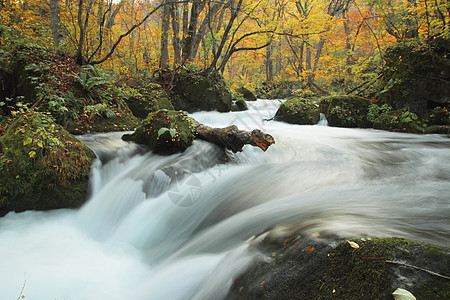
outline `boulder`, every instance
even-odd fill
[[[166,85],[171,83],[172,87],[169,96],[173,103],[174,108],[177,110],[183,110],[188,112],[205,111],[212,111],[216,110],[220,112],[227,112],[231,110],[232,100],[232,96],[225,81],[221,75],[216,73],[208,74],[186,70],[182,70],[175,73],[172,78],[172,73],[165,73],[161,74],[158,80],[161,84]]]
[[[73,208],[81,206],[86,199],[88,188],[88,183],[91,163],[95,157],[94,153],[63,128],[55,123],[49,115],[30,111],[22,114],[7,126],[5,134],[0,137],[0,177],[2,181],[0,189],[0,214],[3,215],[9,211],[44,210],[63,208]]]
[[[256,101],[257,99],[256,95],[251,91],[248,89],[244,87],[243,87],[236,89],[236,92],[242,95],[246,101]]]
[[[315,101],[311,99],[301,98],[291,98],[286,101],[282,103],[277,111],[274,120],[281,121],[294,124],[305,125],[313,125],[318,123],[320,116],[319,108]]]
[[[417,114],[421,117],[426,111],[438,106],[444,107],[448,107],[450,103],[450,59],[448,54],[450,50],[450,40],[438,38],[434,40],[427,45],[410,45],[399,44],[388,48],[384,56],[385,62],[382,72],[379,91],[377,95],[377,99],[379,103],[391,105],[395,109],[400,109],[407,108],[412,112]]]
[[[127,85],[135,89],[137,93],[126,100],[128,106],[132,112],[135,116],[141,119],[145,119],[150,112],[154,112],[160,109],[164,109],[173,110],[173,106],[169,99],[169,97],[160,84],[153,83],[148,80],[141,78],[143,79],[128,80]]]
[[[261,242],[250,243],[266,256],[254,262],[242,275],[235,279],[226,299],[393,299],[392,293],[399,288],[407,290],[420,299],[448,299],[450,292],[449,278],[450,272],[450,249],[422,242],[399,238],[356,238],[349,240],[340,240],[335,236],[323,236],[316,238],[297,232],[287,236],[268,233]]]
[[[148,115],[141,125],[136,130],[133,134],[125,134],[122,138],[125,140],[148,146],[154,153],[169,155],[186,150],[192,143],[195,137],[195,130],[191,120],[185,111],[178,111],[162,109]]]
[[[367,118],[368,110],[371,103],[369,100],[356,96],[329,96],[327,97],[322,97],[319,102],[320,112],[325,114],[327,120],[330,126],[354,128],[357,127],[364,128],[371,127],[371,122]]]

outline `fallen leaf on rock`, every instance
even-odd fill
[[[395,300],[416,300],[416,298],[413,294],[406,290],[404,289],[398,288],[391,294],[393,295]]]
[[[320,234],[318,231],[317,233],[313,233],[312,236],[315,237],[319,237],[320,235]]]
[[[315,248],[313,247],[307,246],[306,249],[306,251],[310,253],[310,252],[314,251]]]
[[[356,243],[351,241],[347,241],[351,247],[357,249],[361,247]]]

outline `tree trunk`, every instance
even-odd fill
[[[164,70],[168,69],[168,62],[169,58],[168,47],[168,34],[170,22],[170,7],[168,1],[166,0],[165,3],[161,19],[161,30],[162,28],[161,37],[160,62],[159,66],[161,68],[160,69]]]
[[[60,15],[60,4],[59,0],[50,0],[49,4],[50,10],[50,25],[52,32],[54,45],[57,49],[64,37],[62,30]]]
[[[274,138],[270,135],[264,133],[257,129],[255,129],[251,132],[239,130],[235,125],[229,126],[225,128],[214,128],[199,123],[192,119],[198,138],[218,145],[234,152],[234,153],[242,151],[243,146],[247,144],[258,147],[265,151],[267,150],[269,146],[275,143]]]

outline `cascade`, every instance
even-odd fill
[[[250,244],[257,242],[256,234],[268,228],[294,220],[309,234],[316,232],[329,232],[344,237],[365,235],[378,236],[401,236],[448,246],[450,240],[448,194],[450,187],[450,141],[442,136],[406,134],[363,129],[336,128],[325,126],[303,126],[263,120],[274,117],[279,101],[259,100],[248,104],[249,111],[229,113],[199,112],[191,115],[200,122],[217,128],[234,124],[244,131],[258,128],[274,136],[276,143],[265,152],[247,145],[241,153],[225,153],[217,146],[198,140],[184,153],[167,156],[154,155],[140,146],[122,141],[119,133],[85,135],[80,138],[99,155],[91,174],[92,196],[80,209],[37,212],[10,213],[0,220],[0,267],[0,299],[17,299],[22,289],[27,299],[220,299],[226,294],[234,279],[259,255]],[[229,163],[221,163],[225,154]]]

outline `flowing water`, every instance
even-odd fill
[[[347,129],[322,126],[300,126],[265,120],[273,116],[279,104],[277,100],[259,100],[249,104],[250,111],[233,113],[200,112],[192,115],[197,121],[216,127],[235,124],[241,129],[258,128],[273,135],[276,141],[266,152],[246,145],[243,152],[236,154],[225,153],[218,147],[198,140],[185,153],[165,157],[154,155],[137,145],[121,141],[119,133],[87,135],[80,138],[100,156],[92,168],[91,180],[92,194],[89,201],[80,209],[39,212],[10,213],[0,220],[0,299],[17,299],[21,293],[28,299],[135,299],[220,299],[225,295],[233,280],[256,256],[249,244],[254,235],[278,224],[295,224],[307,234],[323,231],[344,237],[365,235],[406,237],[447,246],[450,239],[450,140],[444,136],[404,134],[362,129]]]

